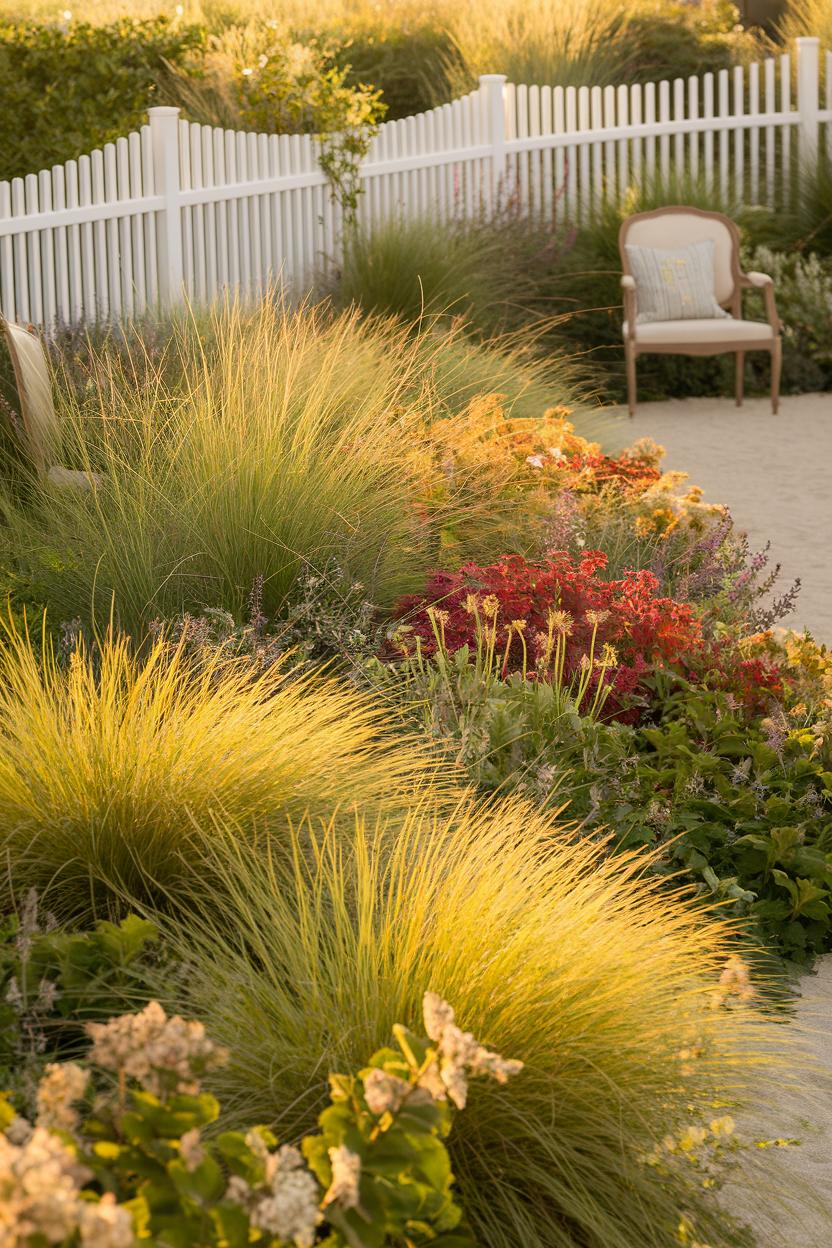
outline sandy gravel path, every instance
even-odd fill
[[[773,417],[768,400],[748,400],[739,410],[730,399],[698,398],[640,405],[632,422],[624,414],[619,428],[622,444],[649,435],[667,448],[666,467],[688,471],[692,482],[701,486],[707,499],[728,504],[738,526],[748,532],[755,550],[770,540],[772,557],[782,564],[784,586],[798,576],[803,584],[795,613],[784,623],[811,630],[818,640],[832,644],[832,423],[832,397],[831,393],[783,398],[780,413]]]
[[[648,435],[667,447],[666,467],[686,470],[708,499],[728,504],[738,527],[747,531],[756,550],[770,540],[772,557],[782,564],[784,583],[799,577],[803,584],[794,615],[783,623],[811,630],[818,640],[832,643],[832,393],[784,398],[778,417],[772,414],[767,400],[750,400],[738,410],[732,400],[699,398],[641,405],[631,422],[624,413],[620,426],[622,445]],[[800,1032],[807,1059],[814,1066],[802,1079],[805,1091],[800,1096],[787,1088],[771,1086],[758,1113],[740,1124],[744,1133],[770,1137],[798,1137],[801,1146],[769,1153],[770,1180],[757,1199],[731,1193],[733,1206],[741,1209],[757,1230],[760,1248],[832,1248],[832,954],[818,964],[816,973],[802,977],[794,1030]]]

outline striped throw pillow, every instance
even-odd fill
[[[719,306],[715,296],[714,257],[715,246],[713,240],[704,240],[679,249],[656,249],[626,244],[626,250],[637,292],[637,322],[647,322],[726,317],[730,315]]]

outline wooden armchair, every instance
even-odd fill
[[[0,317],[13,366],[18,393],[26,445],[30,458],[41,480],[57,486],[88,489],[101,481],[96,474],[61,466],[57,461],[60,442],[58,421],[53,400],[50,371],[42,343],[36,335]]]
[[[670,206],[630,216],[620,227],[619,242],[623,274],[621,281],[624,307],[623,333],[627,375],[628,409],[632,417],[636,407],[636,361],[639,355],[650,353],[668,353],[692,355],[714,355],[733,352],[736,357],[736,404],[742,405],[745,352],[763,349],[771,354],[771,397],[773,413],[778,411],[782,353],[781,325],[777,315],[772,278],[762,273],[742,273],[739,262],[740,238],[736,224],[723,214],[682,206]],[[648,248],[669,249],[685,247],[708,240],[714,243],[714,294],[716,303],[731,314],[727,317],[638,322],[638,289],[628,261],[627,244]],[[750,287],[763,291],[767,321],[743,320],[742,292]]]

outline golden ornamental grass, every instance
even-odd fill
[[[375,819],[358,817],[352,844],[336,829],[307,823],[296,832],[294,861],[250,853],[233,832],[218,830],[211,849],[225,900],[221,911],[197,885],[187,890],[192,920],[170,926],[168,936],[190,967],[184,1003],[235,1056],[216,1087],[231,1121],[268,1121],[286,1141],[309,1127],[325,1102],[327,1071],[354,1069],[399,1019],[418,1019],[421,993],[431,988],[454,1002],[460,1025],[527,1065],[507,1089],[475,1084],[468,1107],[455,1124],[450,1145],[462,1200],[483,1248],[634,1248],[671,1248],[682,1212],[690,1213],[698,1242],[721,1248],[740,1242],[689,1162],[666,1181],[645,1158],[664,1137],[731,1112],[777,1059],[772,1037],[751,1004],[715,1005],[714,989],[732,945],[727,928],[645,876],[643,856],[607,858],[604,847],[579,838],[517,800],[482,806],[465,800],[450,817],[415,809],[393,836],[382,835]]]
[[[12,631],[0,649],[0,841],[7,866],[4,892],[37,888],[49,908],[63,917],[82,917],[118,904],[121,894],[146,899],[201,870],[202,845],[217,818],[233,824],[239,836],[254,840],[269,828],[280,840],[287,821],[309,810],[324,818],[356,804],[391,814],[428,793],[437,796],[446,783],[426,751],[406,736],[373,703],[337,680],[319,675],[300,675],[281,663],[255,674],[247,663],[214,655],[196,663],[161,637],[139,658],[124,635],[108,636],[92,654],[81,648],[64,668],[49,648],[40,656],[26,637]]]

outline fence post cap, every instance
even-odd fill
[[[798,45],[810,46],[820,46],[821,39],[816,36],[798,36],[795,41]]]
[[[498,82],[502,84],[506,83],[508,77],[504,74],[482,74],[478,76],[480,84],[494,83]]]
[[[168,116],[178,116],[180,112],[179,106],[153,106],[148,109],[148,115],[152,117],[155,116],[161,117]]]

